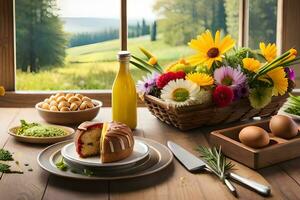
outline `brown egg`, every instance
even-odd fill
[[[255,126],[249,126],[242,129],[239,134],[239,140],[244,144],[250,147],[255,148],[261,148],[268,145],[270,139],[268,133],[263,129],[259,127]]]
[[[275,136],[280,137],[286,139],[290,139],[294,137],[298,134],[299,128],[297,124],[289,117],[281,115],[276,115],[272,117],[270,121],[269,127],[271,131]]]

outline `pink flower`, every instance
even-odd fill
[[[215,79],[217,84],[228,86],[235,86],[240,85],[245,83],[247,78],[246,77],[241,71],[228,66],[226,68],[225,66],[220,68],[219,68],[214,71],[214,79]]]

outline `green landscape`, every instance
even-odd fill
[[[114,78],[118,70],[116,55],[120,48],[118,18],[68,17],[63,17],[58,14],[60,9],[57,5],[57,0],[16,0],[16,90],[46,90],[111,89]],[[229,34],[238,41],[239,17],[239,0],[168,0],[152,0],[154,4],[151,10],[157,14],[157,19],[144,19],[142,15],[137,19],[128,19],[128,49],[132,54],[140,57],[139,47],[143,47],[151,52],[157,57],[160,64],[165,66],[194,52],[186,45],[191,39],[208,29],[213,33],[220,29],[222,36]],[[259,41],[270,42],[276,42],[276,0],[252,0],[250,4],[250,16],[249,47],[258,48]],[[133,77],[136,81],[146,74],[132,66],[131,70]]]
[[[37,73],[22,72],[21,70],[17,70],[17,90],[61,90],[68,89],[66,90],[81,89],[110,89],[112,85],[115,76],[118,69],[118,63],[116,60],[116,52],[118,52],[120,47],[120,41],[118,40],[109,41],[66,49],[67,55],[65,61],[65,65],[53,68],[46,69],[42,69]],[[135,55],[142,56],[138,48],[143,47],[150,50],[153,54],[157,56],[161,64],[165,65],[187,55],[192,53],[192,50],[185,45],[173,47],[163,42],[163,40],[159,40],[151,42],[148,35],[142,37],[129,39],[128,42],[129,50]],[[136,80],[140,79],[144,74],[143,72],[131,66],[131,71],[134,78]]]

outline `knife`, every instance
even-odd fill
[[[167,144],[169,148],[177,159],[181,162],[188,171],[192,172],[196,172],[200,170],[204,170],[209,171],[211,170],[206,166],[205,162],[191,153],[189,152],[179,145],[171,141],[168,141]],[[227,177],[228,178],[242,184],[246,186],[250,189],[264,196],[268,196],[271,194],[271,190],[269,186],[264,185],[240,176],[234,173],[229,173]],[[225,183],[228,188],[231,192],[232,194],[236,193],[234,186],[227,180],[229,179],[225,179]]]

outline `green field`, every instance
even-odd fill
[[[38,73],[27,73],[17,70],[17,81],[16,79],[17,90],[64,90],[87,89],[110,89],[112,85],[115,76],[118,69],[118,64],[116,61],[116,54],[119,50],[120,43],[119,40],[114,40],[105,42],[88,45],[67,49],[67,55],[64,66],[52,67],[51,68],[42,70]],[[192,50],[186,46],[177,46],[175,47],[165,44],[162,39],[154,42],[150,41],[149,36],[137,38],[128,40],[128,49],[135,55],[142,56],[137,47],[143,47],[149,50],[158,57],[159,61],[162,65],[166,65],[180,58],[192,53]],[[132,74],[135,80],[139,80],[144,73],[132,66],[131,69]]]

